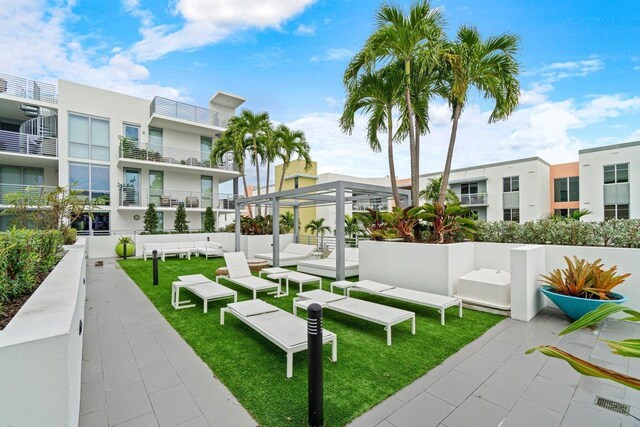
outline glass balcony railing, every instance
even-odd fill
[[[214,209],[227,209],[231,210],[235,209],[234,197],[232,194],[214,193],[204,193],[187,191],[148,189],[138,189],[130,187],[124,187],[119,189],[119,206],[124,207],[147,207],[150,203],[154,203],[157,208],[177,208],[181,203],[187,208],[204,208],[211,207]]]
[[[156,96],[153,100],[150,107],[150,115],[156,114],[202,124],[226,128],[231,115],[184,103]]]
[[[25,99],[43,101],[51,103],[57,103],[57,89],[56,85],[37,81],[26,78],[9,75],[0,73],[0,94],[5,94]]]
[[[7,206],[12,205],[10,194],[21,194],[22,198],[21,202],[24,202],[26,206],[41,206],[46,204],[47,195],[55,191],[57,187],[53,186],[33,185],[25,185],[0,183],[0,205]]]
[[[234,162],[230,159],[222,163],[211,163],[208,155],[204,155],[201,151],[190,150],[182,148],[167,146],[161,146],[131,141],[124,141],[120,146],[120,158],[163,163],[178,165],[191,166],[234,171]]]
[[[488,204],[488,197],[487,193],[474,193],[470,194],[463,194],[460,196],[461,204],[470,206],[479,205],[484,205]]]

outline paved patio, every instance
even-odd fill
[[[115,266],[115,259],[106,259],[103,267],[94,267],[91,259],[87,274],[87,299],[85,313],[80,419],[80,426],[94,427],[111,426],[251,426],[258,425],[236,399],[160,314],[146,297],[124,272]]]

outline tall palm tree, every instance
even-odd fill
[[[305,170],[311,166],[312,160],[310,156],[310,147],[306,139],[304,132],[296,130],[292,130],[283,124],[280,124],[275,131],[274,137],[277,141],[277,144],[279,148],[279,156],[283,162],[282,169],[278,191],[282,191],[283,184],[286,171],[290,164],[294,155],[296,155],[298,159],[303,159],[305,163]]]
[[[315,220],[311,220],[308,224],[305,225],[304,229],[305,233],[310,231],[317,236],[317,239],[319,239],[319,249],[322,249],[324,247],[323,242],[324,233],[331,232],[331,228],[324,224],[325,218],[319,218]]]
[[[271,165],[279,156],[280,158],[281,150],[280,139],[275,137],[277,136],[270,122],[269,129],[265,133],[262,138],[263,154],[263,159],[266,163],[266,180],[265,191],[268,195],[269,192],[270,180],[270,171]]]
[[[408,129],[410,148],[412,192],[412,204],[419,204],[419,150],[417,142],[411,91],[412,87],[412,67],[417,57],[431,58],[435,61],[439,58],[440,46],[442,45],[444,20],[442,12],[439,8],[432,8],[429,2],[425,0],[418,0],[412,4],[406,16],[401,7],[389,4],[382,5],[377,13],[377,27],[373,34],[369,36],[361,50],[354,57],[348,66],[343,79],[346,86],[355,84],[362,69],[369,70],[374,68],[381,63],[400,61],[404,64],[404,96],[408,119]]]
[[[520,87],[518,79],[519,65],[516,56],[518,50],[519,36],[512,34],[504,34],[497,36],[492,36],[483,41],[476,27],[461,26],[457,33],[456,40],[448,43],[444,51],[446,78],[446,96],[452,111],[452,127],[438,203],[443,206],[446,197],[459,119],[466,102],[469,89],[475,88],[486,98],[495,100],[495,106],[489,118],[489,124],[505,119],[515,110],[519,101]]]
[[[249,142],[245,139],[243,130],[239,128],[237,122],[239,117],[233,117],[229,120],[227,130],[214,142],[210,156],[210,160],[212,164],[217,164],[222,163],[226,154],[231,153],[242,179],[245,196],[248,196],[248,190],[245,172],[245,158],[246,152],[249,146]],[[251,208],[249,205],[249,215],[252,216]]]
[[[420,191],[420,198],[424,200],[427,203],[436,203],[438,200],[442,183],[442,176],[439,176],[435,178],[430,178],[427,185],[424,189]],[[451,189],[448,189],[446,198],[447,204],[452,203],[460,203],[459,199],[455,192]]]
[[[362,229],[360,226],[360,223],[358,217],[354,215],[354,216],[346,214],[345,217],[345,235],[354,239]]]
[[[355,84],[348,86],[343,113],[340,119],[340,126],[343,132],[351,134],[355,123],[355,115],[358,110],[369,116],[367,130],[367,141],[371,149],[376,152],[381,151],[381,145],[378,136],[378,131],[387,132],[387,151],[392,191],[395,205],[399,207],[400,201],[396,178],[393,148],[394,134],[394,121],[393,110],[402,102],[403,92],[403,70],[392,64],[376,72],[368,72],[361,74]]]
[[[244,132],[244,138],[251,142],[250,151],[250,158],[256,169],[256,182],[257,194],[261,195],[260,168],[260,164],[264,155],[264,151],[261,143],[266,132],[267,133],[271,126],[267,112],[256,113],[247,109],[243,109],[237,119],[238,127]],[[261,215],[260,206],[258,205],[256,214]]]

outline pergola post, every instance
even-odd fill
[[[236,201],[235,206],[235,252],[237,252],[241,251],[241,244],[240,240],[241,232],[241,220],[240,209],[241,209],[240,205],[241,204]]]
[[[294,219],[293,223],[294,243],[300,243],[299,240],[299,207],[300,206],[296,205],[293,208],[293,215]]]
[[[279,261],[280,247],[279,242],[280,244],[279,213],[279,199],[274,197],[272,200],[272,220],[273,232],[272,230],[273,238],[273,267],[279,267]]]
[[[336,226],[335,230],[336,242],[336,280],[339,281],[345,280],[345,230],[344,226],[345,208],[345,187],[344,182],[341,181],[337,183],[336,192],[336,218],[335,222]]]

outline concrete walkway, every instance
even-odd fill
[[[80,426],[94,427],[111,426],[252,426],[258,425],[236,399],[160,314],[130,278],[116,266],[114,260],[104,260],[104,267],[94,267],[91,259],[87,274],[87,298],[85,315],[80,418]]]
[[[640,337],[640,327],[631,323],[608,320],[603,327],[589,331],[581,330],[562,337],[556,335],[570,323],[558,310],[546,309],[528,323],[507,319],[448,359],[444,363],[354,421],[351,426],[403,427],[407,426],[486,427],[492,426],[545,427],[563,426],[576,427],[640,426],[640,392],[626,388],[613,382],[579,375],[564,361],[547,357],[539,353],[524,355],[527,349],[544,344],[555,345],[573,354],[602,366],[635,376],[640,376],[640,360],[613,355],[605,344],[596,338],[617,340]],[[631,415],[624,415],[594,405],[597,396],[631,405]]]

